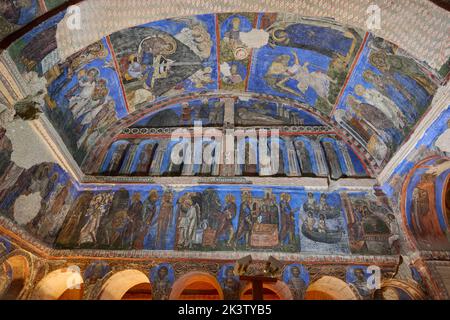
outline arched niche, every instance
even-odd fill
[[[416,283],[412,281],[408,281],[393,279],[388,279],[390,280],[383,281],[380,288],[374,292],[374,299],[377,300],[425,300],[426,298],[424,292],[420,289]]]
[[[53,271],[46,275],[36,286],[32,299],[37,300],[81,300],[83,292],[83,279],[77,267],[72,268],[70,267]]]
[[[117,175],[120,171],[127,156],[127,152],[130,142],[126,140],[118,140],[113,143],[110,148],[104,159],[103,163],[101,167],[101,174]]]
[[[347,168],[345,164],[341,150],[339,148],[336,140],[329,137],[320,138],[320,145],[325,155],[326,161],[328,166],[328,170],[330,174],[330,176],[333,180],[337,180],[343,176],[344,172],[346,172]]]
[[[285,139],[281,137],[277,138],[271,137],[267,139],[267,144],[268,156],[271,162],[272,166],[271,175],[274,176],[285,176],[289,175],[289,161],[287,145]],[[272,162],[273,160],[278,161],[278,166],[277,171],[273,170],[275,169]],[[275,156],[278,152],[278,160],[270,158]],[[279,152],[274,151],[272,152],[272,147],[276,151],[278,147]],[[260,174],[261,176],[261,169]]]
[[[276,283],[263,283],[263,300],[293,300],[293,296],[287,284],[281,281],[277,281]],[[252,284],[248,283],[241,292],[240,300],[252,300],[253,294]]]
[[[7,277],[8,284],[3,286],[0,285],[0,290],[5,290],[0,293],[0,299],[5,300],[20,300],[25,298],[26,292],[26,288],[29,286],[31,279],[32,262],[29,256],[21,254],[20,252],[14,251],[7,256],[0,260],[0,269]],[[0,281],[5,280],[0,278]]]
[[[335,277],[328,276],[324,276],[311,284],[306,291],[305,300],[357,300],[358,298],[348,284],[342,280]]]
[[[7,289],[0,298],[6,300],[15,300],[20,299],[26,286],[30,276],[30,265],[28,260],[25,256],[19,255],[12,255],[5,260],[1,266],[4,270],[8,270],[10,278],[9,280],[10,282]]]
[[[104,282],[101,292],[99,296],[99,300],[151,300],[151,287],[149,278],[142,271],[131,269],[118,272],[114,274]]]
[[[448,188],[450,177],[450,158],[435,156],[423,160],[416,164],[406,177],[402,190],[401,207],[403,219],[406,231],[417,248],[423,250],[449,250],[450,244],[448,237],[450,230],[449,218],[447,208]]]
[[[127,172],[137,176],[144,176],[148,175],[155,155],[158,147],[158,140],[148,139],[139,143],[131,164],[130,168],[131,169]]]
[[[191,272],[184,275],[175,281],[169,299],[172,300],[223,300],[224,296],[221,287],[219,283],[215,277],[207,273],[203,272]]]

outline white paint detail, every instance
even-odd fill
[[[448,129],[436,140],[435,145],[435,147],[439,148],[442,152],[445,152],[450,153],[450,129]]]
[[[67,16],[66,24],[68,29],[71,30],[81,30],[81,10],[79,6],[75,5],[71,6],[67,8],[66,18]]]
[[[245,102],[251,101],[249,100],[252,98],[250,95],[244,96],[246,95],[241,95],[240,97],[239,95],[239,100]]]
[[[13,150],[11,157],[11,160],[17,165],[23,168],[28,169],[37,164],[45,162],[56,162],[56,159],[51,152],[49,148],[42,139],[39,138],[31,126],[30,121],[25,121],[18,119],[5,125],[6,135],[10,140],[12,144]]]
[[[381,10],[379,6],[375,4],[373,4],[368,7],[366,12],[368,15],[368,17],[366,21],[366,26],[368,30],[380,30],[381,28]]]
[[[230,65],[226,62],[225,62],[220,65],[220,70],[223,77],[231,77],[231,69]]]
[[[269,33],[264,30],[254,29],[250,30],[252,31],[246,32],[241,32],[240,34],[240,38],[243,43],[249,48],[257,49],[262,47],[268,44],[269,38]]]

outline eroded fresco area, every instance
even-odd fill
[[[2,0],[0,4],[0,40],[17,30],[31,22],[35,19],[47,12],[66,2],[68,0],[46,0],[42,1],[38,0]]]
[[[27,169],[21,167],[11,160],[11,155],[13,151],[13,146],[9,138],[5,135],[6,131],[0,127],[0,214],[15,222],[29,232],[35,235],[46,242],[53,242],[62,224],[71,205],[71,202],[76,195],[76,191],[71,180],[66,172],[57,164],[48,162],[37,164]]]
[[[56,47],[55,32],[63,13],[28,33],[9,48],[9,53],[28,82],[35,97],[79,164],[107,130],[130,114],[157,102],[190,93],[202,94],[219,91],[266,94],[280,98],[293,99],[315,110],[325,118],[335,120],[374,159],[375,171],[381,169],[403,142],[428,107],[440,81],[434,71],[414,60],[394,45],[364,32],[335,24],[327,20],[308,19],[286,14],[237,13],[231,14],[210,14],[157,21],[114,33],[74,55],[65,61],[60,60]],[[296,123],[296,119],[289,119],[267,110],[248,110],[244,107],[237,111],[243,126],[253,122],[248,119],[254,115],[264,123],[278,124]],[[174,115],[186,124],[191,124],[188,113],[183,114],[183,105],[180,110],[167,111],[167,115]],[[214,125],[221,121],[210,121],[205,108],[198,118]],[[160,120],[154,119],[152,126]]]

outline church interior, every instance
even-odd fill
[[[450,300],[450,7],[447,1],[410,0],[406,1],[362,0],[315,1],[297,0],[197,0],[0,0],[0,300]]]

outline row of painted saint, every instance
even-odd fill
[[[278,140],[278,158],[269,168],[259,164],[256,159],[260,159],[258,143],[248,138],[242,148],[238,143],[235,148],[236,162],[241,164],[233,165],[233,175],[240,176],[272,175],[279,176],[318,176],[325,177],[329,176],[333,179],[338,179],[342,177],[350,177],[367,176],[362,163],[352,150],[344,143],[328,136],[320,141],[304,136],[296,137],[283,137]],[[133,141],[121,140],[114,143],[107,154],[100,170],[101,175],[147,176],[160,175],[179,176],[183,175],[220,176],[222,167],[213,159],[219,159],[215,153],[220,151],[220,147],[212,141],[203,142],[202,159],[207,159],[207,155],[212,155],[212,163],[203,160],[203,164],[190,164],[188,151],[180,155],[182,162],[175,164],[172,160],[172,153],[177,147],[177,143],[166,139]],[[268,155],[272,158],[277,156],[271,153],[272,142],[268,141]],[[242,151],[241,160],[238,151]]]
[[[58,233],[55,243],[58,248],[146,249],[213,250],[242,250],[268,248],[295,252],[317,250],[329,251],[338,250],[348,253],[353,250],[359,253],[389,254],[395,252],[394,245],[399,236],[395,218],[387,207],[353,197],[349,201],[356,201],[348,211],[342,211],[340,194],[324,194],[318,195],[313,193],[273,191],[269,189],[236,190],[227,192],[213,187],[203,187],[189,189],[179,194],[171,190],[131,191],[121,189],[115,192],[82,192],[73,202]],[[347,231],[344,214],[351,222]],[[379,237],[373,241],[375,233]]]

